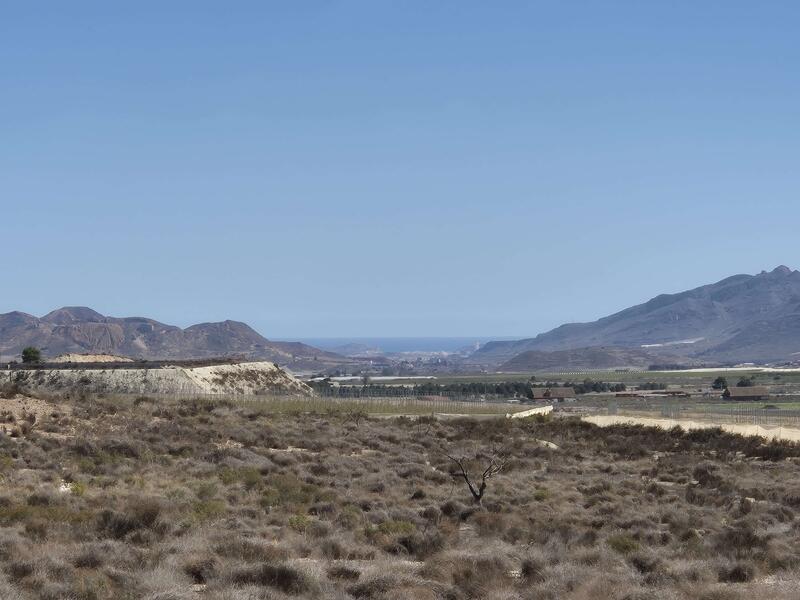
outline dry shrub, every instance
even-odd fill
[[[188,575],[197,584],[206,584],[216,575],[219,564],[216,557],[209,555],[191,556],[184,564],[182,568],[184,573]]]
[[[442,512],[437,508],[433,506],[429,506],[420,511],[420,516],[430,525],[437,525],[440,523],[442,516]]]
[[[101,513],[98,525],[98,529],[110,537],[120,539],[133,532],[145,529],[157,530],[160,524],[158,520],[162,510],[161,502],[155,498],[140,498],[138,499],[129,499],[125,512],[118,512],[111,510],[106,510]]]
[[[13,399],[18,395],[23,393],[22,388],[15,382],[10,383],[6,382],[0,385],[0,399]]]
[[[739,583],[743,583],[751,581],[754,578],[756,570],[753,564],[749,562],[738,561],[736,562],[722,567],[719,571],[719,582]]]
[[[456,500],[448,500],[447,502],[443,503],[440,507],[442,514],[449,517],[459,517],[467,510],[464,504]]]
[[[744,592],[734,588],[727,584],[725,585],[716,585],[694,590],[694,596],[699,600],[744,600],[746,596]],[[769,596],[764,600],[773,600]],[[752,598],[752,595],[747,597]]]
[[[476,512],[473,516],[470,522],[475,526],[480,536],[485,537],[499,537],[505,532],[508,517],[503,514],[491,512]]]
[[[76,568],[91,569],[96,569],[100,567],[105,563],[106,557],[105,552],[97,545],[84,546],[73,558],[73,564]]]
[[[63,499],[50,492],[38,492],[28,496],[25,503],[29,506],[35,506],[46,507],[64,504]]]
[[[620,554],[629,554],[639,549],[639,543],[629,534],[625,533],[621,533],[609,537],[606,542],[609,547]]]
[[[6,572],[12,581],[18,581],[32,575],[34,573],[35,567],[33,560],[20,559],[13,560],[6,566]]]
[[[417,531],[399,538],[397,542],[408,554],[412,555],[421,560],[442,550],[445,546],[445,538],[436,530],[431,531],[421,532]]]
[[[716,537],[714,545],[717,552],[724,556],[733,556],[739,558],[745,558],[766,547],[768,540],[765,536],[758,534],[754,526],[750,521],[740,520],[724,528]]]
[[[545,579],[546,559],[540,552],[530,552],[523,560],[521,565],[520,574],[523,580],[527,583],[542,583]]]
[[[41,519],[35,519],[25,522],[24,530],[26,535],[30,538],[39,542],[43,541],[47,538],[48,528],[48,523]]]
[[[327,576],[331,579],[350,582],[356,581],[360,578],[361,574],[357,569],[343,565],[335,565],[328,568],[327,572]]]
[[[513,563],[499,552],[486,551],[485,553],[448,552],[432,556],[425,564],[422,573],[437,580],[451,583],[469,597],[481,597],[490,591],[501,589],[512,582],[511,572],[514,568]]]
[[[408,575],[398,574],[380,574],[365,578],[347,588],[349,594],[359,600],[399,600],[409,598],[420,600],[435,600],[439,598],[458,598],[450,587],[436,582],[422,579]]]
[[[235,585],[257,585],[271,587],[290,594],[307,593],[313,591],[316,587],[316,583],[309,576],[295,568],[284,564],[263,563],[259,565],[237,568],[228,574],[228,580]]]
[[[285,549],[273,544],[265,543],[243,538],[233,536],[214,546],[214,551],[218,556],[229,559],[237,559],[246,562],[272,562],[284,560],[288,558],[288,553]]]

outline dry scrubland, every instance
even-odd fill
[[[352,412],[309,415],[270,414],[254,406],[193,402],[157,403],[146,398],[126,403],[104,399],[68,401],[0,400],[4,434],[0,436],[0,598],[199,600],[290,598],[383,599],[639,599],[701,598],[710,600],[796,598],[800,552],[800,487],[799,446],[768,444],[711,430],[688,433],[631,427],[602,428],[568,419],[435,420],[431,418],[367,418]],[[451,462],[444,454],[473,456],[502,446],[509,456],[504,469],[490,480],[482,508],[473,505],[464,482],[450,476]]]

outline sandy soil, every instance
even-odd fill
[[[201,389],[210,393],[222,393],[231,392],[248,394],[273,387],[280,387],[292,392],[304,394],[310,393],[310,388],[272,363],[266,362],[260,362],[220,365],[208,367],[186,368],[182,369],[186,377]]]
[[[311,388],[268,361],[253,363],[227,364],[193,368],[175,366],[149,369],[89,369],[71,368],[44,370],[20,371],[13,372],[14,381],[25,389],[36,390],[53,393],[69,390],[84,389],[89,392],[129,394],[222,394],[251,395],[261,393],[284,393],[307,396],[312,394]]]
[[[72,411],[68,405],[51,402],[46,400],[18,395],[10,399],[0,399],[0,412],[4,411],[12,414],[18,420],[22,420],[23,414],[31,414],[35,415],[38,422],[43,416],[58,412],[64,414],[68,414]]]
[[[552,406],[545,406],[543,407],[539,407],[515,413],[509,415],[511,419],[519,418],[523,418],[539,414],[543,415],[548,414],[552,412],[553,408]]]
[[[92,363],[115,362],[134,362],[133,359],[126,357],[107,354],[88,354],[66,353],[50,360],[50,362],[59,363]]]
[[[687,430],[719,427],[728,432],[748,436],[761,436],[767,439],[779,439],[795,441],[800,441],[800,429],[787,427],[766,427],[758,425],[732,424],[719,424],[679,419],[636,417],[617,415],[596,415],[583,417],[585,421],[601,426],[606,426],[618,424],[628,424],[660,427],[667,429],[677,426]]]

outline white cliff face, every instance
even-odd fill
[[[89,392],[98,392],[132,394],[234,394],[252,395],[257,394],[284,394],[308,396],[314,394],[309,387],[271,362],[255,362],[191,368],[176,366],[148,369],[65,369],[14,371],[9,374],[15,382],[32,390],[55,392],[64,390],[83,389]]]
[[[109,362],[134,362],[133,359],[126,357],[107,354],[89,354],[65,353],[52,359],[48,359],[48,362],[59,363],[86,363]]]

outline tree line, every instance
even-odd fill
[[[533,399],[533,388],[572,387],[578,395],[593,392],[617,392],[627,390],[624,383],[612,383],[587,379],[581,382],[540,382],[534,381],[449,383],[445,384],[430,382],[418,383],[414,385],[384,385],[365,382],[361,385],[347,385],[335,386],[329,378],[324,380],[308,382],[315,391],[327,396],[348,398],[359,397],[392,397],[436,395],[469,396],[492,396],[506,398]]]

